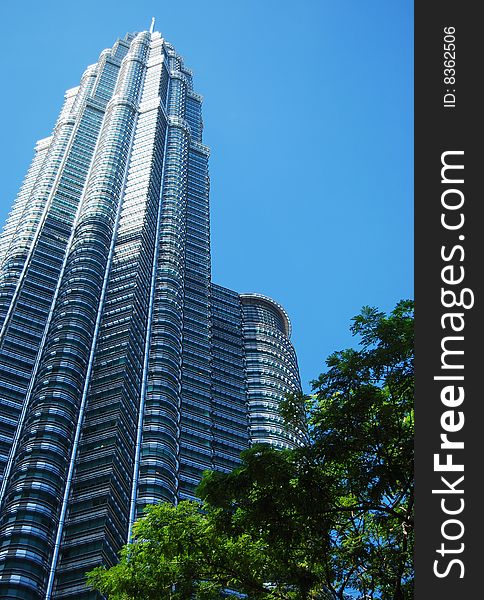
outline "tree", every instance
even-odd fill
[[[352,333],[361,337],[361,348],[335,352],[327,359],[327,370],[313,384],[314,395],[288,397],[282,409],[289,427],[303,420],[309,424],[310,441],[306,447],[293,451],[280,451],[259,444],[242,453],[240,466],[230,473],[208,472],[204,476],[197,492],[203,504],[182,502],[176,507],[164,504],[149,508],[145,517],[135,525],[135,542],[123,550],[120,564],[108,570],[98,568],[89,575],[89,583],[114,600],[221,598],[229,587],[251,599],[361,599],[406,600],[412,598],[413,496],[413,302],[401,301],[390,315],[366,306],[353,321]]]
[[[210,518],[197,502],[184,501],[175,506],[165,503],[148,507],[143,518],[137,521],[134,526],[133,542],[122,549],[120,563],[108,569],[99,566],[88,574],[88,584],[107,596],[111,600],[157,600],[161,599],[184,600],[194,598],[206,600],[223,597],[223,589],[238,586],[253,593],[252,598],[264,598],[266,590],[256,573],[263,573],[267,562],[264,547],[243,534],[229,538],[222,532],[217,532]]]
[[[106,595],[110,600],[211,599],[226,597],[226,589],[234,590],[250,600],[293,600],[307,598],[333,598],[322,583],[325,578],[321,573],[320,557],[327,549],[326,535],[315,533],[324,520],[325,483],[318,475],[317,470],[296,460],[290,451],[277,451],[265,445],[258,445],[242,453],[240,466],[229,474],[206,472],[198,491],[204,502],[200,503],[184,501],[175,506],[165,503],[148,507],[145,516],[135,524],[133,543],[122,550],[120,563],[109,569],[99,567],[88,573],[88,584]],[[320,503],[312,502],[319,497]]]
[[[304,451],[327,473],[335,473],[333,505],[336,516],[331,535],[331,547],[328,559],[334,583],[329,586],[337,593],[350,588],[359,592],[363,598],[380,598],[399,600],[413,597],[413,506],[414,366],[413,301],[400,301],[389,316],[374,308],[365,307],[353,320],[352,333],[361,337],[361,350],[351,349],[333,353],[326,361],[328,370],[312,383],[314,394],[305,398],[312,446]],[[283,409],[286,421],[301,420],[300,398],[289,397]]]
[[[328,509],[331,496],[331,477],[304,456],[288,450],[280,451],[265,445],[256,445],[241,454],[241,465],[230,473],[210,472],[205,474],[197,491],[209,511],[210,518],[216,530],[232,539],[244,534],[264,548],[266,563],[264,572],[259,573],[262,582],[270,585],[271,594],[261,597],[288,599],[333,598],[326,584],[327,579],[322,558],[328,552],[332,515]]]

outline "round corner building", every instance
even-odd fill
[[[270,298],[259,294],[240,294],[242,308],[243,334],[245,349],[246,375],[250,439],[252,443],[267,443],[279,448],[291,448],[305,442],[305,432],[289,428],[284,423],[279,411],[280,402],[289,394],[299,391],[301,387],[296,353],[290,340],[291,332],[291,324],[288,316],[283,307]]]
[[[130,540],[133,523],[147,504],[194,499],[196,487],[206,469],[229,471],[239,463],[240,452],[257,441],[288,449],[304,443],[304,431],[286,431],[277,408],[287,393],[301,390],[296,355],[290,341],[290,322],[284,310],[274,300],[255,294],[240,294],[211,283],[208,151],[202,140],[202,97],[194,90],[192,74],[175,48],[152,29],[127,35],[101,53],[97,62],[86,69],[78,86],[68,90],[52,134],[37,143],[33,160],[0,237],[0,598],[7,600],[95,600],[102,597],[86,587],[85,573],[96,566],[116,564],[120,548]]]

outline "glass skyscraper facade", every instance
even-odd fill
[[[240,452],[256,441],[282,448],[302,444],[305,432],[285,428],[277,411],[284,394],[301,389],[296,356],[290,341],[290,322],[282,306],[259,294],[240,294],[211,283],[210,262],[208,148],[202,143],[202,98],[193,89],[192,74],[172,47],[157,31],[128,35],[100,54],[98,62],[85,70],[78,87],[69,90],[51,136],[38,142],[33,160],[0,238],[0,597],[34,600],[98,598],[85,588],[85,572],[99,564],[114,565],[120,547],[129,540],[132,524],[148,503],[191,499],[204,469],[230,470],[236,466]]]

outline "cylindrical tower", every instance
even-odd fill
[[[279,404],[288,394],[300,392],[301,388],[296,353],[290,340],[291,326],[289,318],[283,307],[268,297],[258,294],[241,294],[240,298],[242,306],[243,322],[243,335],[245,351],[250,442],[255,443],[267,443],[279,448],[293,448],[304,443],[306,436],[305,432],[285,424],[279,412]]]

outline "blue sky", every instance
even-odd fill
[[[147,29],[154,14],[157,28],[174,46],[194,73],[196,91],[204,96],[204,142],[210,146],[212,261],[213,281],[241,292],[253,291],[269,295],[284,305],[291,319],[304,390],[324,368],[325,358],[332,352],[355,344],[349,332],[350,320],[366,303],[390,311],[399,299],[413,297],[413,3],[409,0],[300,0],[208,0],[162,1],[90,0],[73,3],[48,0],[0,3],[3,47],[0,59],[2,77],[0,166],[1,170],[0,221],[2,225],[31,159],[35,141],[50,134],[66,89],[77,85],[84,68],[97,60],[99,53],[127,32]]]

